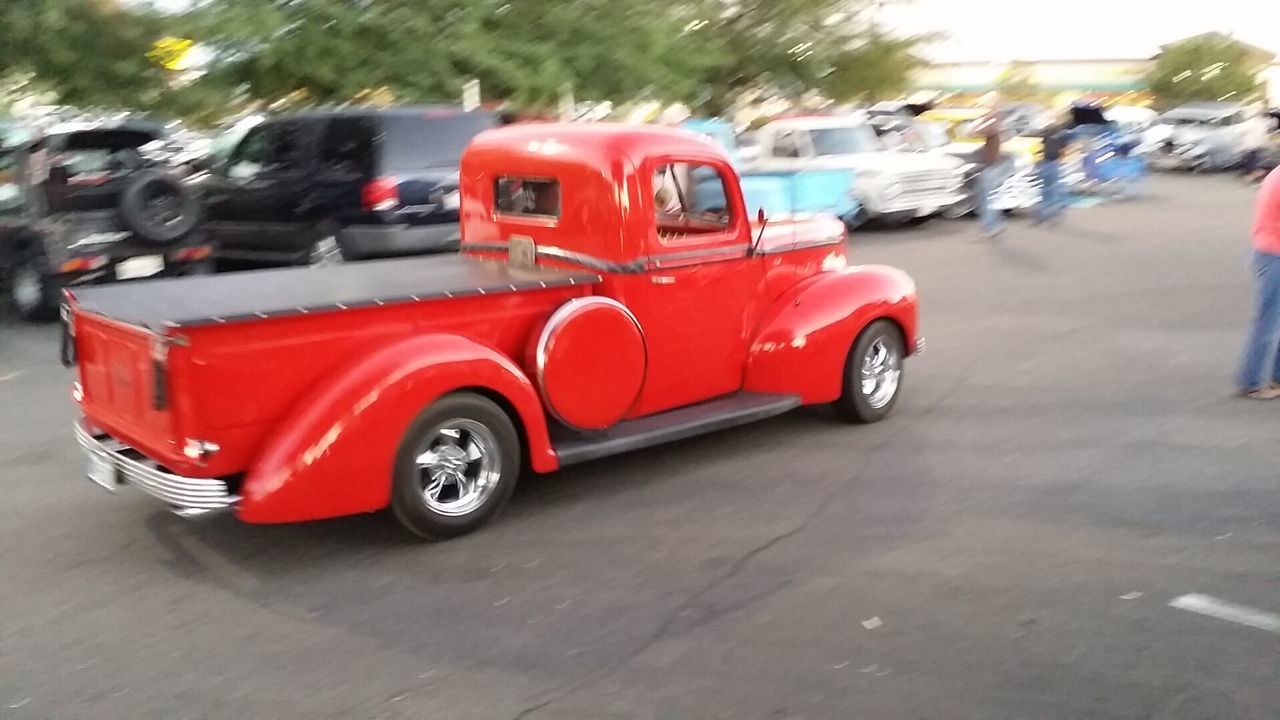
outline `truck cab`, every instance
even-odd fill
[[[773,221],[746,205],[732,164],[721,147],[695,134],[669,129],[598,125],[531,124],[488,131],[476,137],[461,158],[460,254],[369,262],[313,270],[293,269],[134,285],[131,294],[96,288],[73,297],[71,339],[81,376],[75,391],[85,414],[77,429],[101,485],[137,484],[185,514],[230,510],[247,522],[291,522],[390,508],[409,531],[437,540],[475,529],[498,513],[525,464],[535,473],[738,425],[805,405],[830,403],[847,419],[870,423],[887,417],[900,392],[903,360],[917,349],[915,287],[906,275],[889,267],[848,267],[842,224],[826,215]]]

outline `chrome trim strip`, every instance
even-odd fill
[[[773,248],[759,250],[760,254],[775,254],[797,250],[801,250],[840,244],[845,239],[841,236],[837,236],[796,242],[791,244],[779,246]]]
[[[745,245],[739,246],[722,246],[654,255],[650,255],[646,260],[650,269],[660,269],[695,264],[702,262],[730,260],[746,257],[749,251],[749,247]]]
[[[582,253],[553,246],[539,246],[534,247],[536,256],[549,258],[572,263],[594,270],[602,272],[627,273],[635,273],[644,272],[647,268],[642,260],[638,260],[631,263],[619,263]]]
[[[730,260],[746,257],[749,252],[748,246],[723,246],[645,256],[631,262],[621,263],[583,253],[554,246],[539,245],[534,248],[536,256],[575,264],[594,271],[624,274],[637,274],[659,269],[695,264],[699,262]],[[473,250],[483,252],[509,252],[509,245],[502,243],[464,243],[460,251]]]
[[[567,427],[580,430],[560,416],[547,396],[545,389],[545,367],[547,359],[547,350],[553,333],[581,309],[596,305],[610,306],[622,311],[634,324],[642,339],[642,345],[645,349],[645,365],[647,374],[647,344],[644,340],[644,330],[632,312],[618,301],[604,296],[588,296],[567,301],[554,312],[542,329],[535,347],[535,374],[539,394],[549,414],[559,422]]]
[[[241,498],[231,494],[225,482],[214,478],[194,478],[177,475],[160,470],[156,463],[148,459],[135,460],[124,453],[133,449],[105,434],[96,434],[81,420],[74,423],[75,437],[87,454],[110,463],[124,482],[168,504],[173,512],[185,518],[192,518],[232,510]]]

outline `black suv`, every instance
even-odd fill
[[[220,265],[328,264],[342,261],[451,250],[458,246],[458,166],[463,149],[477,133],[500,124],[494,115],[448,107],[413,107],[409,108],[321,110],[269,119],[248,131],[225,160],[216,165],[201,183],[207,215],[205,230],[213,240]]]
[[[27,321],[55,320],[64,286],[203,271],[209,267],[210,247],[202,243],[196,231],[200,213],[199,199],[159,157],[165,152],[162,132],[152,125],[62,126],[11,147],[0,147],[0,275],[6,284],[10,308]]]

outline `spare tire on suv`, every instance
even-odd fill
[[[128,181],[120,196],[119,209],[123,224],[139,240],[155,244],[166,245],[177,241],[187,236],[195,230],[200,221],[201,207],[198,199],[192,189],[173,176],[157,170],[146,170],[139,173]]]

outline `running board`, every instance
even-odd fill
[[[553,432],[553,444],[561,467],[644,448],[750,423],[784,413],[799,406],[802,402],[798,396],[739,392],[706,402],[620,423],[609,429],[596,433],[580,433],[560,428],[564,433]]]

